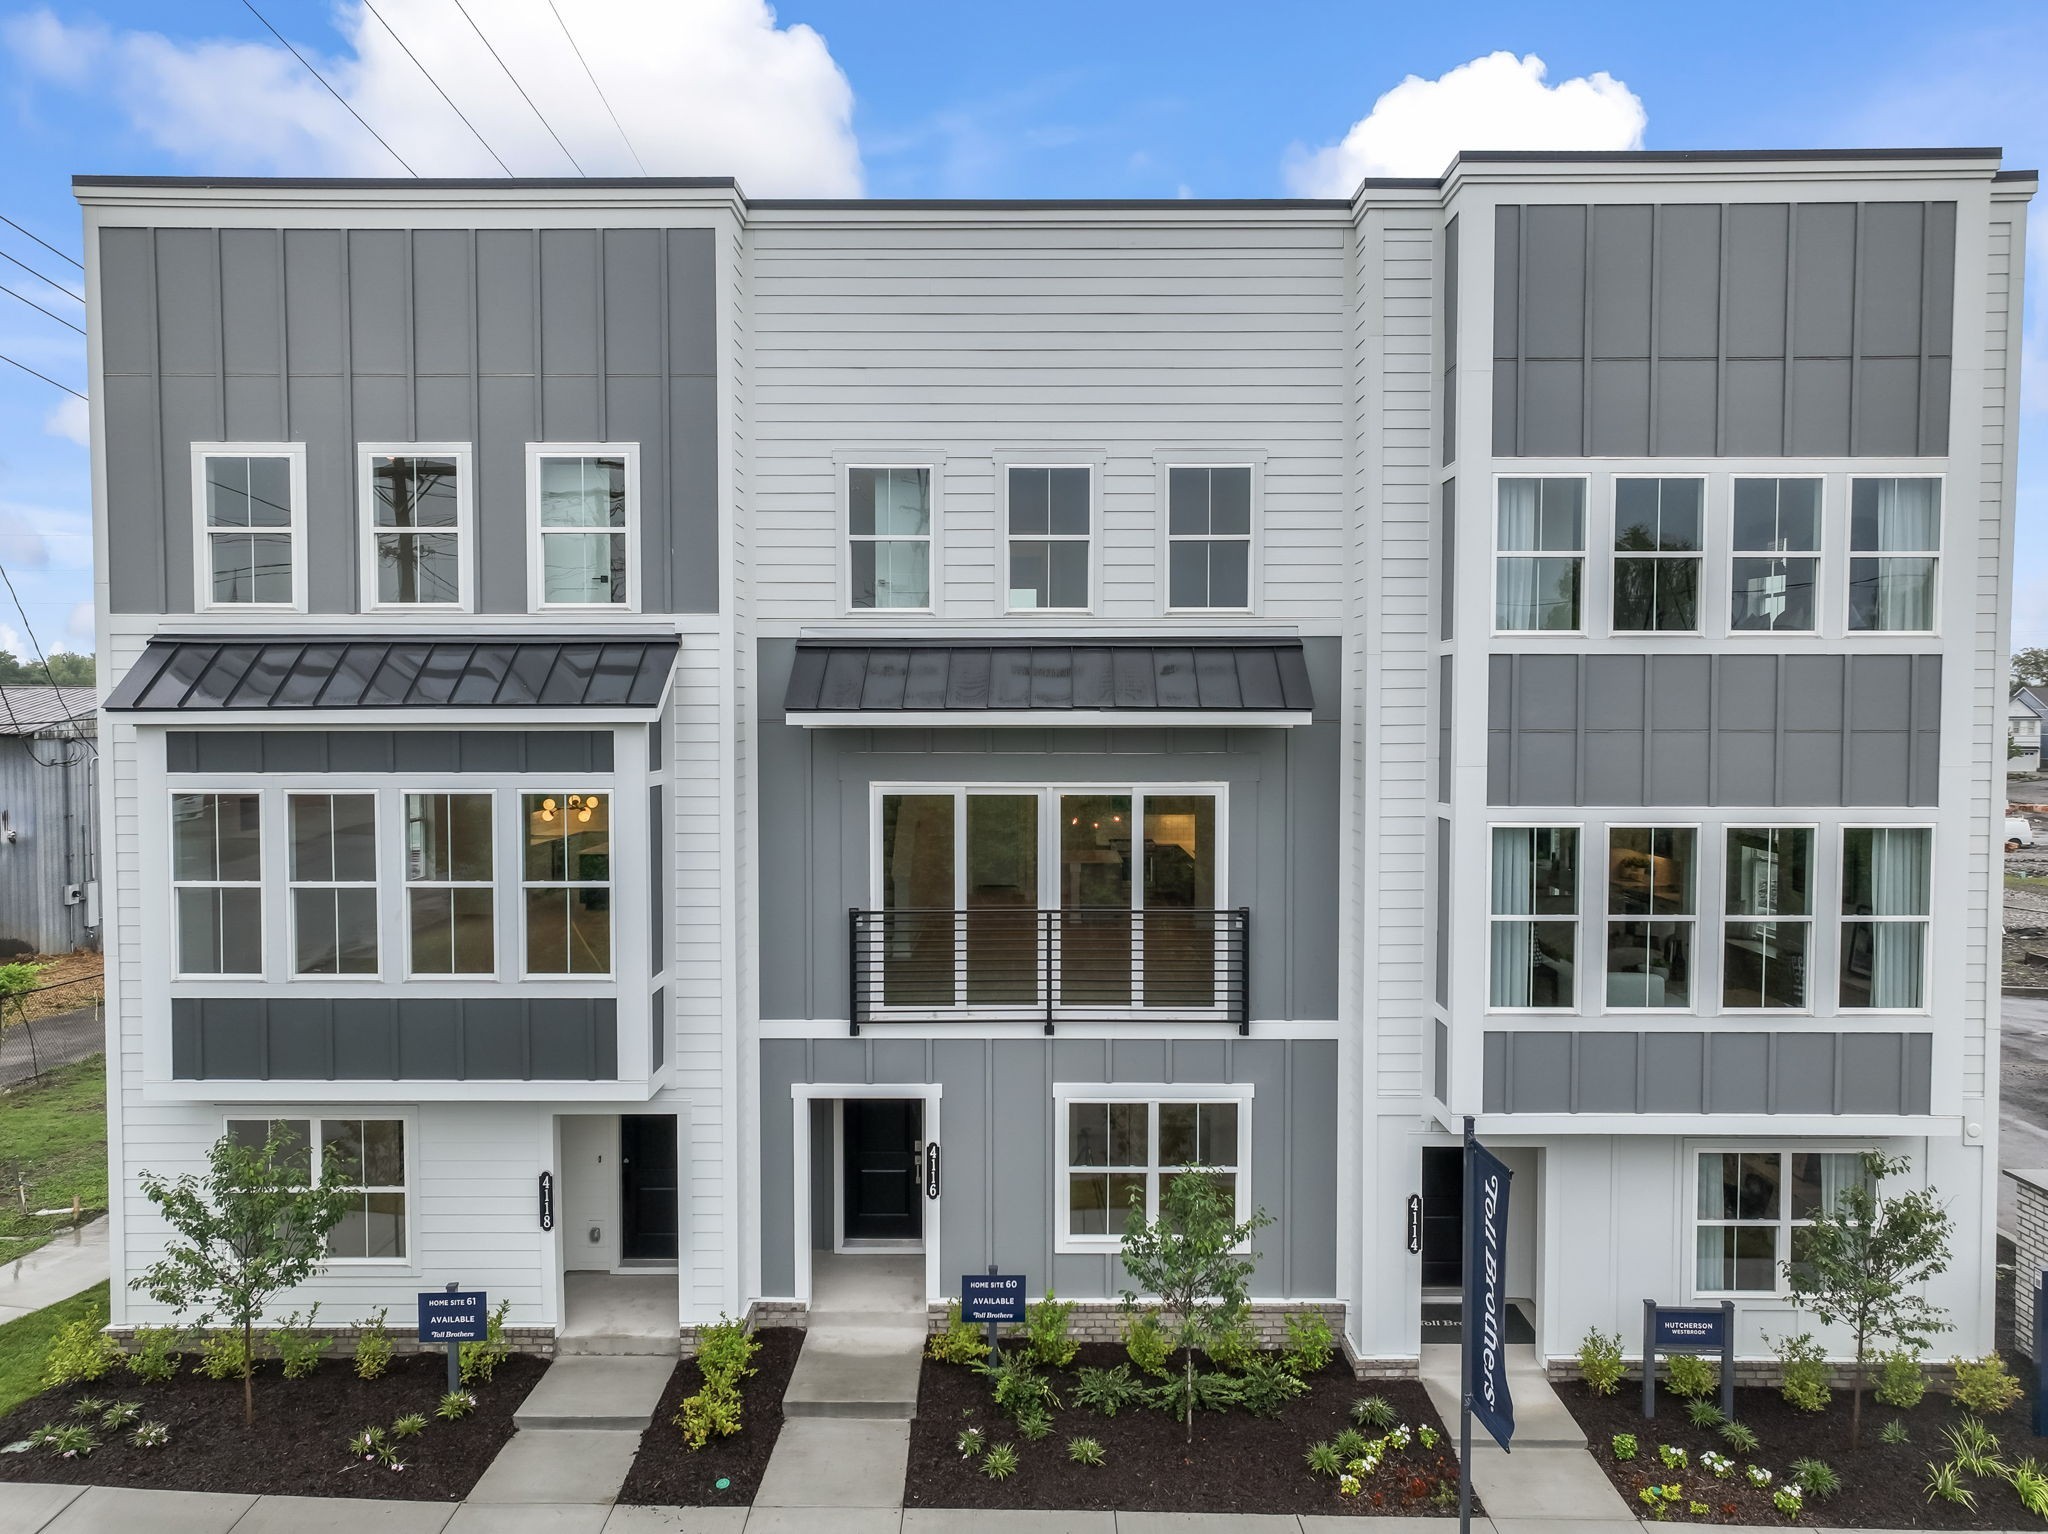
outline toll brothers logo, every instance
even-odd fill
[[[1496,1170],[1487,1173],[1482,1183],[1482,1274],[1480,1352],[1480,1389],[1487,1406],[1496,1412],[1502,1411],[1501,1396],[1504,1390],[1503,1372],[1500,1366],[1501,1330],[1500,1276],[1501,1266],[1499,1214],[1503,1191],[1501,1174]]]
[[[1505,1230],[1511,1187],[1511,1172],[1475,1139],[1466,1146],[1469,1171],[1470,1244],[1467,1254],[1467,1315],[1475,1320],[1468,1345],[1472,1410],[1492,1436],[1505,1448],[1514,1432],[1513,1407],[1506,1371],[1504,1269]]]

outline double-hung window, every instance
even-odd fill
[[[638,511],[638,452],[626,443],[581,446],[539,445],[529,448],[529,478],[532,500],[535,607],[635,610],[634,592]]]
[[[1612,626],[1617,631],[1699,631],[1705,482],[1702,478],[1616,478]]]
[[[1722,1005],[1731,1009],[1811,1009],[1808,962],[1813,918],[1811,883],[1814,831],[1805,827],[1729,827],[1726,832]]]
[[[1495,629],[1505,632],[1576,632],[1582,629],[1582,591],[1587,480],[1575,477],[1512,477],[1499,479],[1496,526]]]
[[[495,968],[495,918],[492,795],[485,793],[437,792],[408,794],[405,800],[405,870],[410,974],[417,975],[492,974]]]
[[[602,793],[562,791],[522,795],[524,830],[523,900],[525,928],[524,970],[527,975],[600,975],[612,972],[610,795]]]
[[[1494,827],[1491,840],[1491,889],[1489,1006],[1496,1009],[1572,1010],[1577,1006],[1575,970],[1579,905],[1578,828],[1574,827]]]
[[[1822,480],[1810,477],[1737,477],[1733,483],[1730,627],[1735,632],[1811,633],[1817,630],[1817,592],[1821,525]]]
[[[1941,523],[1941,480],[1929,477],[1857,478],[1851,482],[1848,628],[1855,631],[1932,632],[1936,626]]]
[[[366,448],[363,453],[363,476],[368,498],[368,567],[364,580],[370,606],[378,608],[442,608],[461,611],[470,605],[470,554],[466,547],[470,522],[469,450],[465,447],[437,445],[390,449]]]
[[[227,1136],[235,1144],[258,1151],[273,1139],[279,1141],[282,1165],[312,1186],[332,1178],[347,1193],[343,1217],[327,1236],[327,1258],[331,1261],[404,1262],[408,1249],[406,1124],[403,1119],[335,1116],[318,1118],[228,1119]]]
[[[1250,1180],[1249,1156],[1250,1098],[1227,1086],[1195,1097],[1149,1096],[1143,1088],[1109,1099],[1069,1097],[1055,1089],[1062,1160],[1057,1181],[1060,1204],[1060,1246],[1067,1250],[1114,1249],[1134,1208],[1148,1221],[1157,1221],[1165,1194],[1177,1176],[1197,1166],[1213,1177],[1235,1204],[1237,1220],[1246,1218]]]
[[[1700,1152],[1696,1168],[1694,1293],[1700,1295],[1781,1293],[1786,1289],[1785,1264],[1799,1262],[1799,1232],[1819,1214],[1833,1209],[1843,1190],[1868,1183],[1861,1153],[1800,1152],[1777,1150]]]
[[[1696,886],[1696,830],[1684,827],[1613,827],[1609,828],[1606,1005],[1616,1009],[1684,1009],[1692,1006],[1691,975],[1697,921]]]
[[[297,445],[194,448],[194,501],[201,608],[297,608],[305,603],[305,568],[302,544],[305,483],[303,448]]]
[[[1091,606],[1092,522],[1092,470],[1085,466],[1011,465],[1007,472],[1007,533],[1005,562],[1009,610],[1083,611]]]
[[[375,798],[370,794],[295,793],[288,796],[290,896],[294,974],[375,976],[378,971],[378,918]]]
[[[1229,466],[1175,466],[1168,469],[1168,605],[1175,610],[1248,611],[1250,606],[1252,468],[1245,465]]]
[[[849,607],[859,610],[928,610],[931,606],[932,540],[931,469],[925,466],[855,466],[847,469]]]
[[[1930,920],[1932,831],[1925,827],[1849,827],[1843,831],[1839,989],[1839,1006],[1845,1010],[1919,1010],[1926,1006],[1926,962]]]
[[[183,975],[259,976],[263,969],[263,917],[260,795],[252,792],[178,794],[172,796],[172,874],[176,932],[176,971]]]

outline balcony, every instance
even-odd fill
[[[849,1026],[856,1035],[867,1024],[1032,1020],[1050,1035],[1060,1023],[1160,1020],[1221,1021],[1249,1033],[1250,911],[983,907],[964,910],[935,909],[849,910]]]

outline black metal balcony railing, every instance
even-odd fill
[[[1047,1034],[1059,1023],[1124,1021],[1171,1012],[1181,1018],[1225,1021],[1248,1033],[1250,909],[1125,911],[1079,908],[1040,910],[996,907],[964,910],[849,910],[848,951],[849,1013],[852,1033],[868,1023],[1024,1019],[1041,1022]]]

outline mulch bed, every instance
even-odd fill
[[[0,1454],[0,1480],[237,1493],[456,1501],[465,1497],[514,1430],[512,1414],[544,1373],[546,1360],[516,1354],[498,1366],[492,1383],[473,1387],[479,1404],[467,1417],[448,1423],[432,1415],[447,1385],[444,1354],[397,1356],[383,1376],[368,1382],[357,1378],[348,1359],[329,1356],[309,1378],[284,1381],[274,1362],[262,1365],[255,1380],[255,1425],[244,1426],[241,1382],[210,1380],[188,1369],[161,1384],[141,1381],[120,1368],[103,1379],[43,1392],[0,1420],[0,1445],[12,1445],[46,1422],[62,1425],[87,1421],[70,1413],[78,1399],[140,1403],[143,1419],[166,1425],[172,1437],[162,1448],[138,1449],[128,1441],[132,1426],[110,1432],[90,1422],[102,1445],[88,1456],[67,1460],[45,1449]],[[414,1412],[428,1416],[428,1428],[402,1445],[407,1465],[396,1473],[349,1456],[346,1441],[363,1429]]]
[[[1348,1426],[1351,1402],[1368,1395],[1382,1395],[1410,1428],[1445,1429],[1419,1382],[1357,1381],[1340,1359],[1309,1379],[1311,1389],[1270,1420],[1239,1410],[1197,1413],[1191,1445],[1183,1423],[1157,1411],[1130,1407],[1111,1418],[1071,1406],[1056,1412],[1052,1434],[1026,1443],[995,1406],[985,1380],[970,1368],[926,1359],[922,1369],[917,1417],[912,1424],[905,1501],[911,1507],[1363,1515],[1442,1514],[1430,1501],[1439,1483],[1457,1484],[1451,1434],[1434,1453],[1415,1444],[1404,1454],[1392,1455],[1357,1498],[1342,1496],[1334,1479],[1310,1474],[1302,1459],[1307,1446]],[[971,1425],[984,1429],[991,1443],[1014,1444],[1021,1464],[1007,1481],[990,1480],[954,1446],[957,1435]],[[1082,1346],[1073,1366],[1112,1367],[1129,1359],[1120,1345],[1092,1344]],[[1093,1468],[1067,1459],[1067,1442],[1081,1435],[1099,1440],[1107,1462]],[[1072,1370],[1052,1372],[1056,1394],[1071,1404]]]
[[[702,1374],[694,1360],[682,1360],[669,1380],[617,1501],[631,1505],[750,1506],[784,1422],[781,1403],[805,1335],[798,1328],[770,1328],[755,1333],[761,1346],[751,1362],[755,1372],[742,1385],[742,1432],[727,1438],[715,1438],[700,1451],[690,1451],[673,1421],[684,1398],[699,1390]]]

